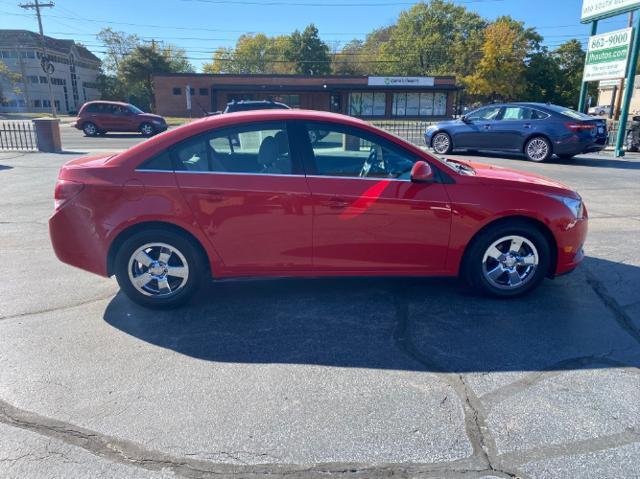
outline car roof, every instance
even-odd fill
[[[340,114],[313,110],[291,109],[258,109],[204,117],[171,130],[165,132],[135,146],[113,157],[109,163],[115,166],[126,163],[133,158],[148,157],[160,152],[180,141],[215,128],[219,128],[252,122],[296,120],[307,120],[350,125],[372,129],[370,125],[360,119]]]
[[[115,101],[101,100],[92,100],[94,101],[90,101],[86,102],[82,105],[83,107],[92,104],[108,104],[122,106],[128,106],[131,104],[124,102]]]
[[[565,108],[561,106],[548,103],[532,102],[510,102],[508,103],[497,103],[484,105],[478,108],[491,107],[502,107],[517,106],[533,108],[546,109],[552,106],[559,108]]]

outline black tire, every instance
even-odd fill
[[[529,161],[538,162],[538,163],[546,161],[553,155],[553,151],[551,143],[544,137],[540,136],[536,136],[529,139],[524,146],[524,154]]]
[[[431,141],[431,146],[435,152],[441,155],[448,154],[453,150],[453,145],[451,137],[448,133],[444,132],[437,132],[433,137]]]
[[[208,270],[206,265],[207,259],[197,244],[190,238],[185,235],[163,229],[153,228],[133,234],[123,242],[116,253],[114,267],[116,278],[121,289],[131,300],[143,306],[151,308],[175,308],[187,302],[199,288],[206,278]],[[185,261],[188,268],[188,275],[184,282],[171,293],[145,294],[137,289],[134,285],[130,273],[130,268],[142,267],[141,263],[134,262],[132,257],[137,250],[146,245],[159,243],[167,245],[175,250],[166,265],[175,264],[179,267],[183,261],[176,254],[181,254]],[[159,291],[160,283],[156,280],[151,280],[147,283],[151,289],[154,284]],[[150,250],[150,256],[155,260],[160,258],[153,258],[153,251]],[[172,277],[171,281],[176,282],[176,278]],[[133,267],[129,266],[133,261]]]
[[[472,289],[480,294],[503,298],[522,296],[536,288],[543,280],[549,271],[551,263],[551,249],[548,241],[544,234],[535,226],[523,221],[514,220],[509,222],[503,222],[487,229],[474,239],[466,252],[463,263],[462,272],[463,278]],[[484,257],[494,243],[510,236],[522,237],[534,245],[538,261],[537,265],[522,282],[520,286],[513,286],[505,285],[501,287],[496,286],[485,274],[485,270],[494,267],[484,263]],[[509,282],[509,270],[506,270],[500,277],[499,281]],[[527,266],[517,266],[517,270],[524,271]],[[520,251],[524,252],[528,245],[524,244]],[[498,260],[494,263],[498,265]]]
[[[84,134],[89,137],[94,137],[98,135],[99,131],[99,130],[95,124],[91,122],[85,122],[82,127]]]
[[[155,135],[156,131],[155,127],[150,123],[146,122],[140,125],[139,130],[142,135],[146,137],[150,137],[154,135]]]
[[[634,136],[632,131],[629,131],[626,136],[625,141],[626,151],[632,152],[636,152],[638,151],[638,147],[634,142],[633,138]]]

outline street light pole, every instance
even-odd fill
[[[42,52],[42,57],[41,59],[44,71],[46,75],[48,85],[50,101],[50,106],[52,115],[55,119],[57,117],[55,103],[55,98],[54,98],[50,72],[47,63],[48,63],[48,59],[45,36],[44,37],[40,8],[50,8],[54,7],[54,2],[40,3],[39,0],[34,0],[34,3],[28,4],[20,4],[20,7],[26,9],[35,9],[38,22]],[[47,67],[43,66],[47,64]]]

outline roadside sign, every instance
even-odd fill
[[[589,42],[583,77],[583,82],[600,80],[619,79],[625,77],[626,73],[630,46],[633,34],[633,28],[628,28],[590,37]]]
[[[597,20],[617,15],[640,8],[640,0],[583,0],[581,20],[581,23],[588,23]]]

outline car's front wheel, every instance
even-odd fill
[[[447,133],[443,132],[439,132],[434,136],[432,140],[431,145],[435,152],[439,154],[447,154],[451,152],[453,148],[451,137]]]
[[[155,133],[155,129],[153,125],[149,123],[144,123],[140,125],[140,131],[143,136],[148,137],[153,136]]]
[[[547,274],[551,263],[551,251],[547,238],[535,227],[525,222],[513,221],[488,228],[475,239],[465,257],[463,268],[463,275],[470,286],[475,290],[486,295],[501,297],[510,297],[519,296],[528,292],[537,287]]]
[[[150,229],[131,235],[120,247],[115,258],[115,274],[122,291],[133,301],[146,307],[159,308],[173,308],[185,303],[196,291],[203,281],[206,270],[205,259],[197,246],[187,236],[160,229]]]
[[[99,130],[95,124],[91,122],[87,122],[85,123],[84,123],[82,128],[85,135],[89,137],[93,137],[98,135],[99,131]]]
[[[528,160],[536,162],[543,162],[548,160],[552,156],[553,152],[551,143],[545,138],[541,136],[530,138],[526,143],[524,149],[524,153]]]

